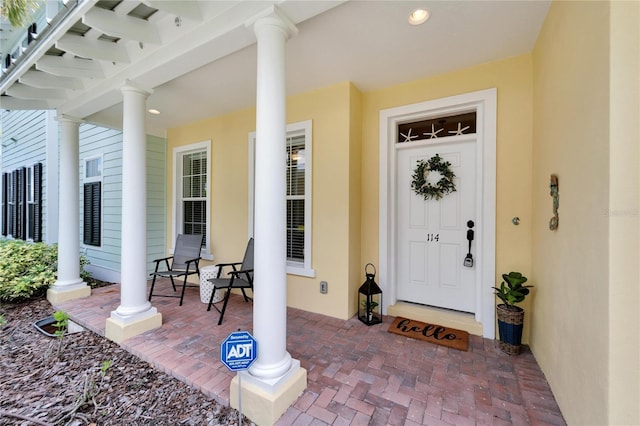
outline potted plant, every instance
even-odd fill
[[[524,315],[524,310],[514,304],[522,302],[529,293],[531,285],[522,285],[527,282],[527,278],[518,272],[511,272],[507,274],[502,274],[503,280],[499,287],[494,287],[496,296],[504,303],[497,305],[497,311],[500,341],[499,345],[501,350],[510,355],[515,355],[520,353]]]

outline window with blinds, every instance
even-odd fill
[[[206,235],[207,229],[206,211],[207,157],[207,151],[199,151],[191,153],[184,154],[182,158],[182,227],[184,234],[195,235]]]
[[[286,149],[286,241],[287,273],[310,277],[315,277],[315,271],[311,266],[311,206],[312,200],[311,187],[312,165],[312,123],[310,120],[291,124],[287,126]],[[249,180],[250,184],[249,226],[250,236],[253,236],[254,205],[253,203],[255,186],[254,181],[256,136],[253,132],[249,138],[250,163],[251,163]]]
[[[286,146],[287,152],[287,168],[286,172],[287,186],[287,193],[286,197],[287,209],[287,261],[304,262],[305,256],[304,250],[305,238],[305,158],[305,135],[300,135],[292,137],[288,137]]]

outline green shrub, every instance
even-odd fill
[[[57,245],[48,245],[44,243],[33,243],[17,240],[0,239],[0,301],[17,301],[39,296],[45,293],[47,288],[56,281],[57,273]],[[91,275],[83,269],[89,262],[85,256],[80,256],[80,276],[85,280]]]

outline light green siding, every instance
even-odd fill
[[[80,148],[79,171],[80,181],[79,190],[80,204],[79,219],[81,248],[93,266],[113,271],[120,271],[121,229],[120,221],[121,211],[121,204],[120,197],[122,182],[120,175],[122,159],[122,132],[89,124],[81,124],[80,129]],[[83,186],[86,180],[85,175],[86,160],[101,157],[103,162],[102,171],[102,218],[101,245],[97,247],[83,244],[83,213],[84,197]]]
[[[152,136],[147,136],[147,164],[147,246],[148,268],[152,268],[151,260],[166,257],[165,247],[167,246],[166,241],[166,169],[167,145],[165,139]]]
[[[47,147],[46,138],[47,115],[46,111],[10,111],[2,110],[0,134],[2,142],[1,156],[1,169],[2,173],[10,172],[21,167],[29,167],[37,163],[43,163],[42,184],[42,206],[47,205],[46,152]],[[46,242],[47,228],[47,209],[42,207],[42,240]]]
[[[84,202],[82,188],[85,181],[85,164],[88,159],[101,157],[103,166],[102,181],[102,224],[101,247],[96,247],[82,244],[81,234],[81,246],[93,266],[119,273],[121,258],[122,170],[122,131],[84,124],[80,128],[80,218],[80,229],[83,229],[82,207]],[[165,238],[165,208],[166,192],[164,186],[166,167],[166,141],[161,138],[149,136],[147,141],[147,268],[149,272],[153,269],[152,260],[164,256]]]

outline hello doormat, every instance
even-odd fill
[[[387,330],[392,333],[456,349],[464,351],[468,351],[468,346],[469,336],[467,332],[434,324],[429,324],[422,322],[408,319],[401,317],[397,317]]]

